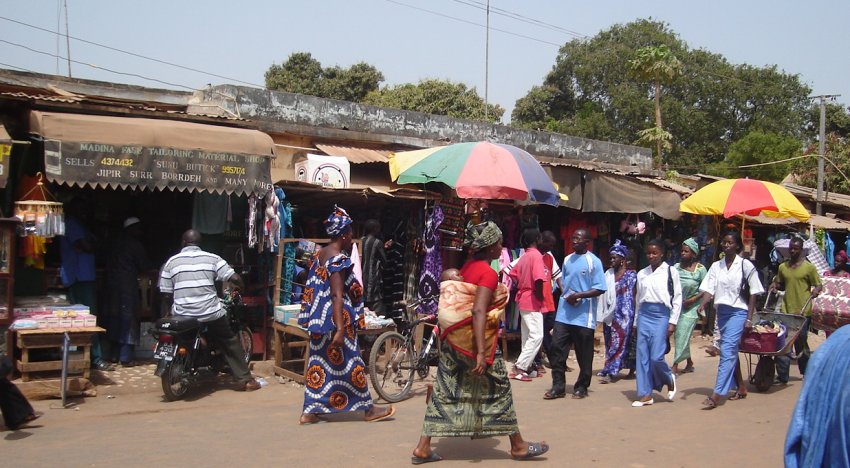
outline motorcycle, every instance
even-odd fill
[[[196,318],[187,316],[170,316],[159,319],[150,332],[157,340],[153,358],[157,361],[155,375],[161,378],[162,387],[166,401],[175,401],[183,398],[191,387],[197,383],[201,375],[210,372],[214,374],[229,372],[223,351],[205,336],[206,326]],[[241,319],[242,303],[240,294],[225,292],[222,304],[231,327],[239,340],[244,352],[243,358],[247,364],[253,353],[253,338],[251,330]]]

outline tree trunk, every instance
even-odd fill
[[[662,129],[662,125],[660,103],[660,80],[655,80],[655,94],[654,98],[655,106],[655,117],[656,127],[660,130]],[[656,169],[660,169],[662,164],[662,142],[659,138],[656,143],[657,152],[655,166],[656,164]]]

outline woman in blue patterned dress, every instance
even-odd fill
[[[634,324],[635,304],[636,271],[626,268],[626,259],[628,255],[628,248],[617,240],[610,250],[611,267],[614,271],[616,298],[615,308],[612,323],[604,326],[603,330],[606,347],[606,357],[603,370],[597,374],[602,378],[600,383],[612,383],[612,378],[616,378],[625,366],[624,364],[627,357]],[[630,371],[634,372],[633,366]]]
[[[312,424],[320,421],[318,414],[357,411],[365,411],[365,421],[378,421],[391,417],[395,412],[395,407],[382,408],[374,405],[368,388],[365,365],[357,345],[356,332],[363,319],[363,288],[352,272],[352,261],[346,253],[352,246],[352,219],[343,209],[336,207],[334,211],[325,222],[325,229],[332,241],[314,256],[309,267],[308,280],[303,293],[302,308],[298,318],[298,324],[310,332],[309,353],[306,376],[303,411],[300,420],[300,424]]]

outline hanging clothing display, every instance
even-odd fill
[[[228,218],[230,199],[229,194],[218,194],[206,192],[198,192],[194,194],[193,205],[193,209],[192,228],[202,234],[220,234],[224,233],[229,225]]]
[[[436,313],[440,288],[440,276],[442,272],[441,233],[439,229],[443,219],[443,213],[440,205],[435,205],[431,211],[425,223],[424,240],[424,246],[425,252],[422,260],[421,273],[418,284],[417,295],[422,301],[416,308],[417,314],[431,314]]]
[[[443,220],[441,224],[442,242],[443,247],[457,250],[461,250],[463,246],[463,237],[465,230],[464,200],[457,198],[442,200],[440,204],[443,215]]]

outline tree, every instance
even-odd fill
[[[739,166],[755,165],[780,161],[802,155],[803,144],[795,138],[784,136],[774,133],[767,133],[760,131],[753,131],[731,145],[721,170],[726,177],[735,178],[744,176],[779,183],[786,177],[793,166],[792,162],[787,162],[739,169]]]
[[[841,137],[836,132],[828,135],[825,141],[824,184],[824,190],[843,194],[850,195],[850,140]],[[810,155],[809,158],[798,160],[794,166],[794,173],[801,184],[810,187],[817,187],[817,169],[818,143],[813,143],[807,150],[805,154]]]
[[[654,101],[655,127],[640,131],[638,140],[655,144],[657,149],[656,156],[656,167],[660,167],[662,160],[662,148],[669,149],[672,136],[669,132],[663,131],[661,108],[661,82],[667,83],[680,73],[682,63],[672,54],[667,46],[662,44],[657,46],[648,46],[637,50],[635,58],[629,61],[629,66],[638,79],[651,81],[654,86]]]
[[[474,88],[470,89],[464,84],[442,80],[430,79],[421,81],[417,84],[405,84],[385,87],[378,91],[372,92],[364,99],[363,103],[379,106],[473,120],[498,122],[505,110],[498,105],[486,104]]]
[[[379,85],[384,79],[383,75],[373,66],[363,62],[357,63],[346,69],[337,66],[325,68],[307,52],[297,52],[290,55],[287,61],[280,65],[273,64],[265,73],[266,88],[276,90],[311,95],[325,98],[356,102],[361,102],[368,93],[379,89]]]
[[[664,130],[672,136],[671,149],[665,155],[666,163],[682,172],[703,172],[709,164],[723,161],[731,144],[755,130],[803,139],[808,119],[810,89],[802,83],[797,75],[786,74],[773,67],[758,67],[731,64],[721,55],[701,49],[691,49],[663,22],[643,19],[623,25],[616,25],[588,39],[570,41],[562,46],[551,71],[546,76],[541,87],[547,88],[547,99],[539,99],[539,90],[533,89],[516,103],[527,105],[510,124],[524,128],[538,128],[570,130],[572,135],[627,143],[639,140],[641,131],[652,125],[651,115],[655,112],[654,102],[648,99],[649,87],[632,73],[629,61],[637,59],[640,48],[665,46],[682,64],[680,76],[663,87],[664,98],[660,103],[660,110],[664,117]]]

